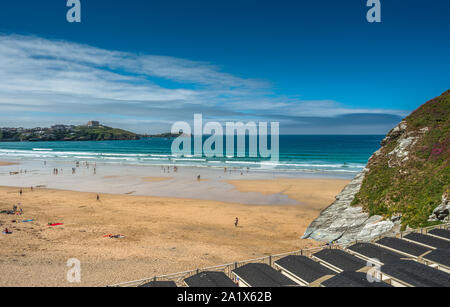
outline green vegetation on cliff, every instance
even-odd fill
[[[125,130],[103,126],[90,128],[85,126],[77,126],[74,131],[74,135],[68,137],[69,139],[82,140],[134,140],[139,139],[139,136],[136,134]]]
[[[361,205],[371,215],[381,215],[388,218],[398,215],[402,217],[402,226],[420,227],[429,225],[428,219],[432,212],[441,202],[443,194],[449,193],[450,183],[450,130],[450,89],[440,96],[424,104],[410,115],[398,126],[389,133],[383,142],[380,151],[373,156],[367,166],[369,170],[366,175],[360,190],[355,197],[352,205]]]
[[[136,140],[140,138],[140,136],[134,133],[120,129],[100,125],[92,126],[55,125],[50,128],[34,128],[30,129],[18,128],[0,128],[0,141],[6,142],[7,141],[15,142],[24,141],[89,141],[112,140]]]

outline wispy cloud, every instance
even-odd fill
[[[324,123],[338,124],[337,119],[350,114],[380,114],[371,117],[373,126],[379,129],[380,115],[393,120],[383,124],[384,130],[407,112],[396,110],[362,109],[349,108],[342,104],[332,101],[305,101],[295,98],[279,96],[272,89],[270,82],[253,78],[242,78],[224,72],[217,66],[204,62],[198,62],[172,57],[140,54],[107,50],[65,41],[56,41],[33,36],[0,35],[0,125],[27,126],[61,123],[78,123],[94,118],[102,121],[142,132],[147,130],[160,131],[168,130],[172,121],[192,119],[194,113],[203,113],[205,117],[213,118],[220,121],[246,119],[281,120],[291,133],[303,132],[308,124],[308,130],[327,133],[318,123],[322,117]],[[351,120],[344,124],[351,126]],[[365,123],[370,126],[370,121]]]

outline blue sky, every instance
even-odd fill
[[[107,124],[141,132],[162,132],[168,130],[173,122],[179,120],[191,121],[194,113],[202,113],[205,118],[222,121],[233,120],[280,121],[281,133],[316,134],[384,134],[403,117],[423,103],[450,88],[450,2],[446,0],[422,1],[382,0],[382,24],[369,24],[365,18],[367,9],[365,0],[279,1],[226,1],[82,0],[82,24],[69,24],[66,20],[66,0],[22,1],[2,1],[0,5],[0,118],[0,126],[46,126],[56,123],[80,124],[90,119],[97,119]]]

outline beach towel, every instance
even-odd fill
[[[1,233],[7,235],[12,234],[12,232],[6,232],[4,231]]]
[[[34,220],[31,219],[22,221],[24,223],[28,222],[32,222]]]
[[[52,224],[49,224],[50,227],[53,227],[63,225],[63,223],[56,223]]]

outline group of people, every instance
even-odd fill
[[[61,169],[59,170],[58,168],[54,168],[53,170],[53,174],[56,175],[60,174],[58,173],[61,172],[62,174],[63,170]]]
[[[224,173],[227,173],[228,170],[229,174],[233,173],[231,172],[233,171],[237,171],[241,169],[237,168],[229,169],[226,167],[224,167]],[[245,168],[247,173],[249,173],[250,169],[251,168],[247,167]],[[241,171],[240,175],[241,174],[242,175],[245,173]]]
[[[164,172],[165,173],[170,173],[171,169],[171,168],[169,165],[167,168],[163,166],[161,166],[161,168]],[[174,173],[178,172],[178,168],[177,166],[173,166],[173,172],[176,172]]]
[[[27,170],[22,170],[18,171],[10,171],[9,174],[10,176],[15,175],[23,174],[27,174]]]
[[[80,162],[77,161],[76,163],[76,167],[73,167],[71,170],[72,175],[75,175],[76,173],[76,168],[79,168],[80,166]],[[53,173],[54,175],[58,175],[58,174],[63,172],[63,169],[53,168]],[[97,171],[96,164],[94,164],[93,171],[94,175],[96,175],[96,169]],[[88,162],[84,162],[84,164],[89,170],[90,164]],[[44,165],[46,165],[46,163],[44,160]]]
[[[13,205],[12,210],[7,212],[9,213],[7,214],[22,215],[23,215],[23,210],[20,206],[20,202],[18,205]],[[12,232],[7,228],[6,228],[1,232],[4,234],[12,234]],[[22,189],[20,189],[20,194],[22,193]],[[15,222],[14,220],[13,222]]]
[[[21,215],[23,214],[23,210],[20,206],[20,202],[18,205],[13,205],[13,206],[12,210],[13,214],[17,215]]]

